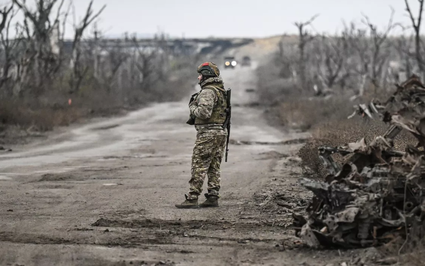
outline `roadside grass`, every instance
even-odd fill
[[[259,94],[262,104],[266,107],[268,122],[293,130],[311,133],[311,139],[300,149],[298,154],[301,159],[301,164],[305,173],[312,177],[320,178],[323,173],[322,165],[318,155],[318,147],[323,146],[337,147],[351,142],[355,142],[365,138],[366,142],[370,142],[375,137],[384,134],[389,126],[378,119],[371,119],[355,115],[352,119],[347,118],[355,111],[354,105],[368,102],[378,94],[373,89],[367,90],[374,95],[366,95],[353,101],[349,101],[350,94],[338,87],[334,87],[334,93],[329,96],[314,96],[313,90],[309,91],[300,91],[292,80],[282,73],[277,67],[271,68],[264,65],[257,69]],[[394,141],[396,149],[403,150],[407,144],[415,145],[417,141],[410,133],[402,131]],[[389,91],[382,91],[380,98],[385,99],[388,95]],[[337,155],[333,155],[337,161],[342,159]]]
[[[278,112],[282,123],[287,126],[294,129],[298,129],[302,131],[307,131],[318,125],[331,122],[332,121],[340,121],[347,120],[347,116],[353,112],[352,104],[348,104],[342,97],[331,98],[331,99],[299,97],[290,96],[280,103]]]
[[[52,130],[54,126],[66,126],[80,118],[84,115],[81,109],[77,107],[62,105],[45,106],[31,107],[21,101],[2,101],[0,104],[0,119],[3,129],[7,127],[8,125],[26,128],[30,128],[35,131],[45,131]]]
[[[6,98],[0,100],[0,144],[15,144],[25,142],[25,137],[31,133],[37,134],[52,130],[56,127],[63,126],[68,126],[73,123],[94,117],[106,117],[123,114],[129,110],[133,110],[155,102],[178,101],[188,94],[192,88],[193,82],[197,78],[193,75],[194,70],[187,67],[172,71],[168,76],[163,79],[159,79],[148,88],[126,88],[110,90],[106,87],[91,81],[84,85],[82,90],[77,93],[71,94],[65,90],[66,84],[62,88],[60,82],[54,84],[55,88],[50,88],[40,95],[21,95],[20,97]],[[21,136],[18,141],[17,135]]]

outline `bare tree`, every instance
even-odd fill
[[[299,40],[298,47],[299,52],[298,69],[298,73],[299,71],[301,89],[307,89],[308,85],[306,71],[306,45],[314,39],[314,36],[310,35],[306,29],[304,28],[309,25],[316,19],[318,15],[315,15],[307,21],[305,22],[298,22],[294,23],[295,25],[298,29]]]
[[[401,68],[396,70],[391,70],[392,72],[396,71],[396,73],[392,73],[394,76],[394,81],[399,84],[401,81],[399,75],[401,74],[398,72],[403,71],[405,74],[404,80],[405,79],[413,74],[413,68],[414,62],[411,61],[415,58],[415,52],[411,51],[413,40],[413,36],[407,36],[403,34],[396,38],[393,44],[398,57],[397,60],[401,63]]]
[[[345,26],[343,33],[345,37],[348,48],[351,52],[348,56],[351,66],[346,66],[354,71],[354,75],[357,79],[358,96],[364,95],[365,89],[369,81],[373,85],[375,94],[377,93],[377,89],[381,87],[387,74],[386,70],[390,60],[391,46],[390,42],[388,40],[388,35],[397,24],[393,24],[393,17],[394,11],[392,11],[388,24],[383,30],[379,30],[370,20],[367,16],[364,16],[363,22],[367,28],[357,28],[355,24],[351,23],[349,26]]]
[[[154,75],[156,71],[155,66],[155,61],[158,52],[156,48],[150,47],[142,47],[138,44],[136,39],[132,39],[134,43],[137,48],[137,61],[135,61],[135,66],[138,71],[138,75],[139,85],[141,89],[145,89],[149,87],[150,84],[154,82]]]
[[[286,43],[282,40],[281,40],[278,45],[278,51],[276,59],[276,62],[281,68],[279,73],[280,77],[285,78],[292,78],[293,82],[296,83],[297,81],[297,70],[299,66],[298,63],[297,49],[298,49],[296,46],[292,45],[284,44]]]
[[[70,88],[71,88],[70,92],[73,93],[78,91],[80,87],[81,83],[89,68],[82,65],[80,55],[81,57],[81,42],[83,34],[86,29],[101,13],[105,9],[106,5],[105,5],[96,13],[92,10],[93,0],[91,0],[87,9],[84,17],[80,23],[75,26],[75,32],[73,41],[71,65],[72,65],[72,76],[70,80]]]
[[[329,90],[337,83],[341,80],[346,78],[347,75],[343,73],[346,55],[345,54],[345,41],[344,37],[330,37],[322,36],[319,38],[317,38],[312,51],[316,57],[313,59],[315,62],[316,72],[325,90]],[[320,94],[320,90],[318,93]]]
[[[68,17],[72,4],[72,0],[11,0],[7,6],[0,8],[0,99],[8,99],[25,100],[25,103],[30,103],[32,108],[39,106],[57,108],[69,107],[69,103],[82,101],[68,101],[70,92],[75,92],[71,100],[84,100],[84,104],[90,104],[93,110],[104,108],[104,102],[118,105],[125,103],[146,102],[148,97],[160,100],[167,99],[184,90],[188,81],[181,78],[189,76],[188,68],[193,57],[187,54],[182,56],[182,52],[190,53],[188,50],[175,49],[176,45],[165,37],[152,40],[131,40],[128,35],[125,39],[105,39],[96,26],[94,35],[86,34],[104,9],[105,5],[99,10],[93,8],[93,0],[87,2],[88,6],[81,20],[74,19],[72,31],[73,39],[69,41],[64,39],[66,27],[71,21]],[[168,89],[170,80],[178,88],[169,93]],[[180,56],[171,56],[175,51]],[[92,99],[93,94],[98,97]],[[188,45],[182,45],[183,49]],[[188,64],[182,67],[183,63]]]
[[[373,85],[375,89],[375,94],[377,88],[381,87],[380,80],[383,74],[384,65],[388,64],[390,50],[390,46],[388,42],[386,42],[388,35],[391,31],[391,30],[397,25],[393,23],[394,10],[392,10],[390,18],[387,27],[383,31],[379,31],[375,25],[371,23],[368,17],[364,15],[364,23],[368,26],[369,30],[369,34],[372,42],[372,48],[370,49],[371,55],[369,76]]]
[[[102,46],[100,50],[106,54],[100,59],[102,65],[98,79],[102,79],[102,83],[106,85],[109,92],[114,84],[117,89],[121,89],[123,85],[120,77],[117,77],[119,70],[122,66],[127,60],[130,56],[129,51],[126,50],[125,43],[122,42],[122,40],[115,40],[112,45],[108,42],[101,42],[100,46]],[[118,78],[118,82],[116,84],[115,79]],[[98,55],[94,55],[98,57]]]
[[[370,41],[367,34],[367,31],[363,29],[358,29],[356,25],[352,21],[349,25],[345,25],[342,35],[345,40],[347,46],[348,54],[347,66],[345,67],[349,70],[348,74],[354,77],[356,80],[353,84],[353,86],[358,89],[358,93],[361,97],[363,95],[369,73],[371,61],[371,58],[369,54],[370,46]]]
[[[14,51],[19,40],[9,40],[9,33],[12,20],[16,13],[13,10],[13,3],[9,6],[5,6],[0,12],[2,19],[0,25],[0,38],[2,46],[1,50],[2,54],[2,71],[0,79],[0,87],[6,95],[10,94],[9,88],[5,88],[5,84],[9,78],[9,71],[12,65],[13,56],[11,55]]]
[[[51,79],[53,75],[57,72],[60,66],[61,62],[59,59],[60,50],[58,46],[59,40],[58,17],[52,23],[50,19],[52,11],[55,5],[59,2],[58,11],[58,15],[59,16],[64,0],[36,0],[36,10],[30,10],[25,1],[13,0],[13,3],[17,5],[24,13],[24,26],[27,37],[26,43],[27,48],[26,52],[27,58],[24,60],[29,60],[28,67],[32,67],[31,75],[33,86],[37,91],[36,93],[40,93],[44,88],[43,84],[47,81]],[[51,35],[55,32],[54,36]]]
[[[7,23],[12,19],[8,19],[8,17],[11,12],[13,8],[13,3],[9,6],[7,6],[3,7],[3,10],[0,10],[0,14],[2,15],[2,19],[0,23],[0,32],[2,32],[6,27],[7,29]],[[13,16],[13,13],[12,14]]]
[[[425,77],[425,73],[424,68],[425,70],[424,60],[422,56],[422,44],[421,40],[420,31],[422,20],[422,16],[423,10],[424,0],[418,0],[419,4],[418,16],[416,20],[415,18],[410,7],[408,0],[405,0],[406,10],[410,18],[415,35],[414,39],[415,47],[415,56],[418,68],[419,68],[420,74],[421,76],[422,74],[422,81]]]

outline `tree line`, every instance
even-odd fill
[[[159,81],[163,81],[170,77],[166,74],[170,67],[178,68],[181,62],[172,64],[164,42],[164,38],[158,37],[149,48],[141,44],[135,36],[112,40],[106,39],[96,25],[96,20],[105,8],[105,5],[98,10],[93,9],[93,0],[89,1],[85,12],[80,20],[75,19],[75,12],[72,1],[60,0],[36,0],[30,5],[24,0],[13,0],[0,10],[0,99],[21,98],[36,98],[45,95],[79,96],[89,93],[96,94],[100,92],[104,94],[110,94],[124,102],[141,100],[148,98],[150,93],[155,94],[153,86]],[[70,30],[73,39],[65,40],[65,34]]]
[[[314,33],[312,26],[317,15],[306,21],[294,23],[298,31],[298,41],[292,44],[282,41],[279,45],[279,51],[275,59],[281,69],[280,76],[284,78],[290,78],[294,83],[300,92],[313,92],[317,95],[326,95],[344,91],[354,92],[354,97],[368,95],[373,96],[393,87],[392,85],[402,82],[414,73],[425,80],[425,60],[424,56],[425,48],[421,34],[423,6],[424,0],[418,0],[418,10],[413,10],[409,1],[405,0],[405,11],[412,25],[403,25],[393,20],[394,10],[391,11],[390,19],[385,27],[377,27],[368,16],[363,16],[362,24],[350,23],[344,23],[343,30],[332,36],[324,34]],[[400,34],[394,35],[396,29]]]

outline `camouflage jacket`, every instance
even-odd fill
[[[225,114],[224,112],[226,108],[225,91],[222,79],[218,77],[213,78],[209,78],[201,83],[201,90],[193,102],[189,106],[191,115],[195,116],[195,127],[199,133],[210,133],[215,135],[220,134],[226,135],[226,131],[223,127],[223,123],[225,119]]]

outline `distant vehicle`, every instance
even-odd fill
[[[224,61],[224,67],[227,68],[234,68],[237,64],[237,62],[234,57],[233,57],[227,56],[229,57],[225,57],[224,59],[225,63]]]
[[[251,66],[251,58],[248,56],[244,56],[242,59],[241,66]]]

